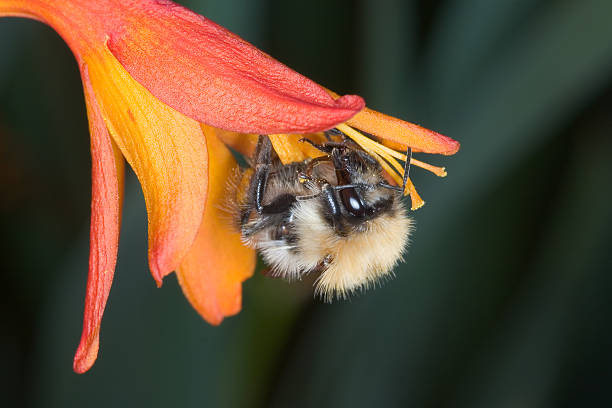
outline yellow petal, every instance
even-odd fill
[[[253,273],[255,265],[255,252],[242,244],[239,233],[232,220],[232,216],[227,210],[227,182],[234,174],[236,163],[231,153],[217,137],[213,128],[203,125],[209,156],[208,161],[209,165],[208,180],[209,189],[202,223],[195,242],[177,270],[178,279],[185,295],[195,309],[211,324],[219,324],[224,317],[238,313],[241,307],[241,283]]]
[[[246,157],[253,157],[258,141],[258,135],[254,134],[248,134],[235,132],[216,128],[213,128],[216,135],[222,142]]]
[[[129,75],[105,47],[97,53],[85,56],[93,89],[100,106],[102,114],[113,139],[135,172],[142,186],[148,213],[149,263],[153,275],[159,286],[164,276],[176,269],[194,241],[202,216],[207,188],[206,170],[208,157],[202,131],[198,123],[172,109],[155,98]]]
[[[323,134],[313,133],[304,135],[294,134],[285,134],[269,135],[269,138],[282,163],[286,164],[303,161],[308,158],[313,158],[325,155],[310,144],[300,141],[305,138],[306,138],[316,143],[322,143],[324,140]]]

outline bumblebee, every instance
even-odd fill
[[[337,142],[340,132],[326,133],[327,143],[319,144],[303,139],[325,154],[321,157],[284,165],[279,160],[268,137],[260,136],[251,167],[240,174],[241,180],[236,185],[234,217],[244,243],[256,249],[270,268],[271,275],[292,280],[301,278],[307,274],[319,274],[315,284],[315,292],[327,301],[345,297],[357,290],[367,288],[392,274],[393,267],[401,260],[413,225],[401,201],[403,187],[387,184],[380,164],[351,140],[343,137]],[[408,175],[409,157],[404,174],[404,184]]]

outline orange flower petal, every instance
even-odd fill
[[[417,152],[450,155],[454,154],[460,149],[460,143],[448,137],[427,129],[415,124],[401,120],[367,108],[366,108],[345,122],[349,125],[387,141],[398,143],[403,146],[407,146],[412,148],[413,152]],[[340,97],[334,91],[326,90],[334,98]]]
[[[323,142],[324,138],[320,135],[316,134],[303,135],[283,134],[278,134],[276,135],[269,135],[270,140],[282,163],[285,164],[304,161],[308,158],[313,158],[325,155],[323,153],[308,143],[302,142],[302,139],[307,138],[316,143]]]
[[[353,95],[344,96],[335,100],[317,84],[287,67],[227,30],[211,21],[169,1],[132,1],[128,8],[116,0],[107,0],[110,15],[114,9],[125,17],[113,19],[105,29],[110,36],[109,49],[131,75],[161,101],[190,117],[215,127],[246,133],[268,134],[281,133],[305,133],[325,130],[352,117],[364,107],[363,98]]]
[[[252,157],[256,149],[259,135],[253,134],[247,134],[215,128],[213,129],[217,137],[226,145],[230,147],[246,157]]]
[[[238,313],[241,307],[241,282],[252,275],[255,265],[255,251],[242,244],[239,232],[235,229],[231,214],[222,209],[227,207],[227,180],[234,176],[236,163],[231,153],[217,137],[214,130],[203,125],[209,155],[208,160],[209,165],[208,180],[209,189],[202,223],[195,242],[177,270],[177,277],[185,295],[195,309],[211,324],[219,324],[224,317]]]
[[[159,286],[163,277],[177,268],[193,242],[201,222],[207,187],[206,169],[208,156],[201,128],[197,122],[177,112],[158,100],[128,74],[107,49],[98,54],[86,56],[90,78],[108,128],[112,136],[138,177],[142,186],[147,207],[149,224],[149,262],[151,271]]]
[[[86,67],[81,68],[91,137],[92,171],[92,190],[90,240],[89,273],[87,285],[82,336],[74,360],[73,367],[75,372],[82,373],[86,371],[93,365],[98,353],[100,324],[113,279],[117,255],[124,172],[123,158],[111,139],[97,104],[88,76]]]
[[[366,108],[361,112],[346,122],[351,126],[381,138],[393,141],[412,148],[414,152],[432,153],[436,154],[451,155],[456,153],[460,147],[460,143],[448,137],[414,124]]]

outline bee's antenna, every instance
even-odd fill
[[[385,182],[381,182],[377,184],[380,185],[378,186],[385,188],[395,191],[399,192],[403,192],[404,190],[404,188],[398,186],[394,186],[389,184]]]
[[[409,175],[411,159],[412,157],[412,150],[409,146],[407,149],[406,155],[406,159],[404,167],[404,173],[403,180],[402,191],[404,191],[406,186]]]
[[[351,188],[367,188],[368,186],[364,184],[342,184],[344,185],[333,186],[332,188],[336,191],[338,191]]]

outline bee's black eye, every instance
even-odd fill
[[[357,191],[353,188],[348,188],[346,189],[340,190],[339,194],[343,205],[347,212],[356,217],[365,217],[366,213],[366,208],[361,198],[357,193]]]

